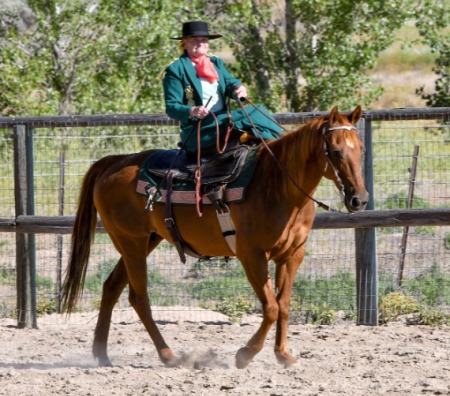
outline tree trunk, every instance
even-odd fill
[[[300,110],[301,102],[298,93],[298,81],[299,65],[295,50],[296,36],[296,24],[295,15],[292,4],[292,0],[285,0],[285,18],[286,48],[287,52],[286,57],[286,64],[285,69],[287,85],[286,86],[286,91],[287,101],[291,111],[295,112]]]

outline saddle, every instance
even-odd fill
[[[217,153],[207,156],[202,156],[200,169],[201,177],[201,184],[205,186],[207,185],[226,184],[230,183],[238,177],[242,169],[249,151],[249,146],[241,145],[222,154]],[[159,150],[150,156],[146,164],[148,172],[158,177],[165,178],[170,172],[174,181],[182,181],[195,183],[196,172],[198,167],[196,155],[183,150]]]
[[[204,201],[211,204],[215,207],[222,233],[231,250],[235,254],[235,230],[226,202],[238,201],[243,199],[244,191],[250,180],[256,165],[256,150],[251,149],[255,146],[236,144],[231,146],[224,154],[215,153],[208,155],[202,155],[200,159],[200,167],[197,155],[183,150],[158,150],[152,153],[144,162],[139,173],[137,192],[148,196],[146,209],[151,211],[153,203],[157,202],[166,203],[166,215],[165,222],[177,249],[182,262],[186,262],[185,253],[197,258],[207,258],[194,251],[185,243],[178,230],[172,212],[172,204],[197,204],[197,211],[201,217],[201,205]]]

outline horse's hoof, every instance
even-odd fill
[[[181,359],[175,357],[173,360],[164,360],[162,361],[165,366],[169,368],[179,367],[181,364]]]
[[[285,368],[287,368],[297,363],[297,359],[288,353],[284,353],[286,354],[276,354],[277,359],[280,364],[284,365]]]
[[[253,354],[248,347],[243,347],[238,350],[238,351],[236,355],[236,366],[238,369],[242,369],[248,366],[248,365],[252,360],[254,356],[254,352]]]
[[[166,367],[175,367],[179,365],[180,359],[175,356],[170,349],[166,349],[166,350],[161,351],[159,355],[162,362]]]
[[[110,359],[107,357],[99,358],[99,357],[97,358],[98,362],[98,366],[101,367],[113,367],[113,365]]]
[[[96,359],[99,367],[112,367],[113,365],[106,352],[104,349],[102,351],[100,348],[96,348],[94,347],[92,351],[94,359]]]

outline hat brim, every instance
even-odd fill
[[[170,38],[172,40],[181,40],[185,38],[194,37],[207,37],[207,38],[212,40],[213,39],[217,39],[222,37],[224,36],[220,35],[216,34],[217,35],[192,35],[180,37]]]

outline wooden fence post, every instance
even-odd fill
[[[35,238],[34,234],[16,232],[16,261],[17,295],[18,328],[37,328],[36,313],[36,279]],[[16,218],[22,215],[34,215],[34,198],[33,183],[34,179],[33,164],[33,130],[24,125],[14,125],[14,164],[15,202]]]
[[[416,145],[414,149],[413,156],[412,166],[410,169],[410,177],[408,197],[406,204],[406,208],[411,209],[413,204],[414,192],[416,180],[417,166],[419,151],[420,146]],[[397,280],[397,284],[400,289],[402,285],[404,268],[406,253],[406,248],[409,231],[409,226],[405,226],[403,231],[400,249],[400,255],[399,268]]]
[[[378,275],[376,245],[376,228],[355,228],[355,245],[357,289],[357,323],[360,325],[365,325],[378,326]],[[366,210],[374,210],[374,189],[373,166],[372,128],[371,121],[364,120],[364,143],[366,148],[364,160],[364,167],[363,171],[366,188],[369,194],[369,199]]]
[[[61,299],[62,277],[63,255],[63,238],[62,234],[57,234],[57,282],[56,293],[57,297],[56,306],[56,312],[61,314]],[[59,205],[58,216],[64,216],[65,190],[65,151],[64,149],[60,151],[59,193]]]

